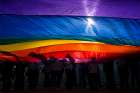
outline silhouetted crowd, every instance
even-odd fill
[[[58,88],[65,88],[68,90],[70,90],[77,87],[80,88],[90,88],[88,89],[97,91],[101,88],[114,89],[131,89],[129,88],[135,89],[139,89],[140,87],[140,75],[139,70],[140,72],[140,67],[139,58],[135,59],[131,59],[123,57],[123,58],[116,59],[112,60],[108,60],[107,62],[102,62],[100,63],[96,62],[96,58],[95,57],[91,58],[88,62],[75,63],[75,59],[69,54],[66,55],[65,58],[58,59],[52,56],[51,56],[47,58],[44,56],[40,54],[33,53],[33,52],[28,55],[29,56],[36,58],[40,60],[40,62],[27,62],[23,60],[19,57],[13,54],[7,53],[8,52],[3,52],[3,54],[15,57],[17,62],[12,62],[8,59],[4,59],[0,61],[0,75],[1,91],[12,91],[10,90],[21,91],[27,89],[33,90],[38,88],[39,86],[42,87],[47,88],[51,87]],[[39,83],[42,82],[42,84]]]

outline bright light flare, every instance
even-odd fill
[[[87,22],[88,26],[96,25],[95,24],[95,23],[93,19],[91,18],[87,18]]]
[[[96,34],[93,30],[93,27],[96,26],[96,23],[93,18],[89,17],[86,19],[86,25],[87,25],[85,30],[87,33],[93,35],[91,36],[96,36]]]

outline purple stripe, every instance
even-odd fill
[[[114,17],[132,18],[140,18],[140,0],[0,0],[0,14],[11,14],[28,15],[65,15],[82,16],[97,16]]]

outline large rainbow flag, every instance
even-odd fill
[[[19,56],[26,57],[30,52],[34,52],[43,54],[47,57],[52,55],[58,58],[63,58],[66,54],[70,54],[74,57],[78,59],[87,59],[95,56],[97,59],[114,58],[122,56],[129,54],[136,55],[140,55],[140,13],[138,12],[140,9],[140,0],[116,0],[118,1],[110,0],[19,0],[1,0],[0,3],[0,51],[6,51],[11,52]],[[4,56],[0,53],[1,58]]]

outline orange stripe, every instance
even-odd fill
[[[121,46],[106,44],[100,44],[96,43],[98,44],[86,43],[79,43],[77,44],[67,44],[57,45],[42,47],[29,49],[18,51],[13,51],[13,52],[23,56],[28,54],[30,52],[44,53],[48,53],[60,51],[89,51],[100,52],[115,53],[124,53],[122,54],[127,53],[133,53],[137,52],[140,53],[140,47],[132,46]]]

